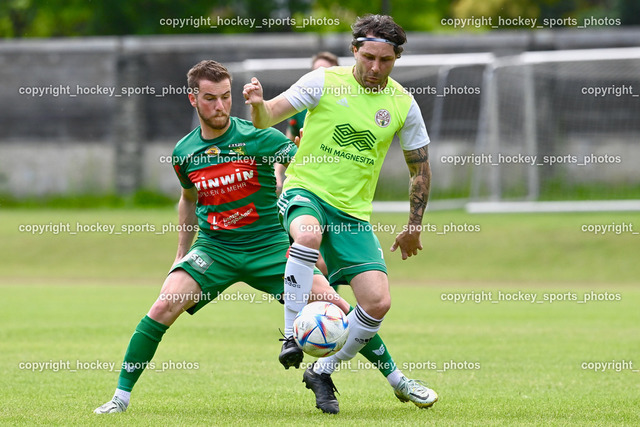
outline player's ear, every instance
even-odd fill
[[[188,96],[190,102],[193,107],[195,108],[197,104],[196,95],[192,94],[194,93],[189,93]]]

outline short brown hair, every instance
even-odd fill
[[[399,58],[403,50],[402,44],[406,43],[406,34],[402,27],[395,22],[391,16],[385,15],[376,15],[368,14],[363,17],[359,17],[352,26],[353,38],[351,44],[357,48],[361,47],[364,41],[357,41],[358,38],[367,36],[370,34],[377,38],[385,39],[395,44],[394,49],[395,55]]]
[[[316,61],[320,60],[324,60],[328,62],[334,66],[338,66],[339,64],[338,57],[332,53],[327,51],[323,51],[314,55],[311,62],[312,66]]]
[[[187,73],[188,87],[192,90],[197,91],[199,88],[199,82],[202,80],[207,80],[218,83],[228,78],[231,83],[232,78],[230,73],[223,65],[216,61],[212,60],[203,60],[191,68]]]

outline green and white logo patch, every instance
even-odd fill
[[[187,254],[182,260],[185,261],[193,268],[200,273],[204,274],[213,262],[213,259],[205,253],[198,249],[194,249]]]

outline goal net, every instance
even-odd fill
[[[640,158],[640,122],[637,118],[640,108],[640,48],[541,52],[530,52],[512,57],[499,58],[485,69],[481,120],[475,152],[489,155],[474,170],[471,198],[496,201],[507,200],[576,200],[640,198],[640,169],[636,166]]]

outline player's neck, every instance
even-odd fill
[[[229,121],[225,127],[221,129],[215,129],[211,127],[206,124],[201,122],[201,138],[205,140],[209,140],[217,138],[225,134],[230,127],[231,121]]]

